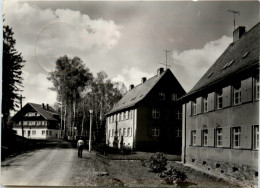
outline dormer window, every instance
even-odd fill
[[[245,58],[249,55],[250,51],[249,51],[245,53],[242,58]]]
[[[213,72],[209,73],[207,77],[210,78],[213,74]]]
[[[159,92],[159,99],[161,100],[165,100],[165,93],[163,92]]]

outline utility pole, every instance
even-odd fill
[[[239,11],[231,10],[227,10],[232,13],[233,13],[234,25],[234,32],[235,30],[235,16],[236,14],[240,15]]]
[[[90,124],[89,137],[89,152],[91,152],[91,147],[92,133],[92,118],[93,110],[89,110],[90,114]]]
[[[166,63],[165,64],[161,63],[159,63],[165,65],[165,66],[167,70],[169,66],[170,67],[167,63],[167,54],[172,51],[166,50],[162,50],[165,51],[166,55]]]
[[[22,99],[26,97],[22,97],[22,96],[21,94],[19,98],[20,102],[20,109],[21,121],[22,133],[22,137],[24,137],[24,132],[23,123],[23,119],[22,121],[23,118],[22,113],[21,109],[22,111]]]

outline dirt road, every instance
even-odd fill
[[[15,185],[32,186],[36,185],[39,186],[43,185],[48,186],[54,186],[71,185],[70,180],[71,170],[76,161],[80,159],[77,158],[77,150],[74,148],[48,148],[26,153],[17,156],[2,162],[1,177],[1,185]],[[86,157],[87,153],[83,153],[83,158]]]

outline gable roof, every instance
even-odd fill
[[[113,107],[111,111],[106,114],[107,115],[121,110],[133,106],[145,98],[145,97],[164,75],[171,70],[167,69],[159,75],[156,75],[151,78],[147,80],[143,83],[138,85],[126,93],[118,103]]]
[[[259,63],[259,29],[260,23],[257,23],[253,28],[243,34],[240,39],[239,39],[233,43],[231,43],[228,47],[223,53],[216,61],[208,70],[197,83],[183,98],[193,94],[207,86],[211,84],[215,83],[232,74],[255,65]]]
[[[52,116],[56,115],[60,115],[56,112],[56,110],[50,106],[49,105],[48,109],[42,107],[42,105],[33,103],[28,103],[24,106],[23,106],[22,110],[18,111],[11,119],[12,120],[13,120],[19,117],[21,112],[23,110],[29,106],[30,106],[43,116],[46,120],[52,120],[56,121],[58,120],[54,117]]]

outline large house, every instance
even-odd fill
[[[198,167],[212,173],[220,176],[242,180],[248,180],[251,182],[256,182],[258,177],[258,161],[259,139],[259,35],[260,27],[259,23],[246,32],[245,27],[238,27],[233,34],[233,41],[224,52],[208,70],[191,90],[183,97],[179,100],[183,102],[183,126],[182,124],[183,135],[182,162]]]
[[[10,121],[14,122],[13,128],[16,132],[16,134],[22,136],[22,126],[23,124],[24,137],[29,138],[35,139],[39,139],[58,138],[59,131],[59,114],[52,107],[47,104],[41,104],[28,103],[10,119],[12,120]]]
[[[168,151],[172,150],[172,152],[181,153],[181,105],[178,106],[177,102],[177,98],[185,94],[184,90],[170,70],[171,69],[166,69],[160,68],[155,76],[149,79],[142,78],[140,84],[134,87],[134,85],[130,85],[130,89],[116,105],[112,109],[107,115],[106,140],[107,144],[112,147],[119,147],[128,146],[135,150],[147,150]]]

